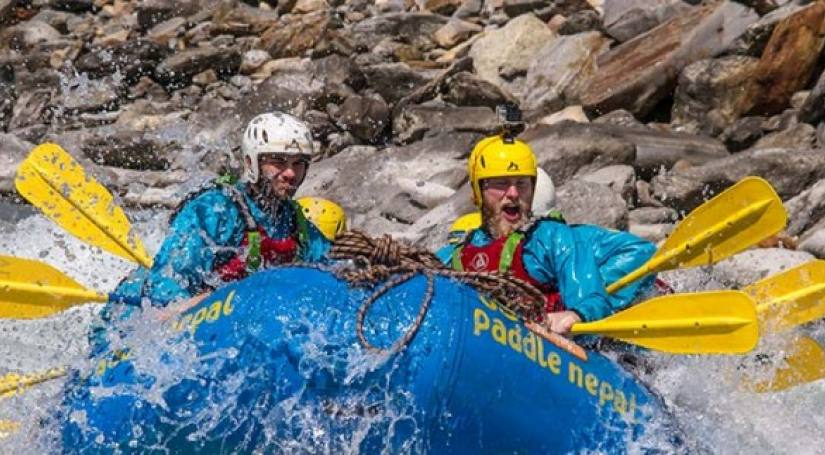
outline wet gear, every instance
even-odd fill
[[[148,297],[155,305],[164,306],[174,300],[190,297],[217,287],[226,279],[240,278],[261,267],[269,266],[292,259],[311,262],[323,261],[330,244],[315,226],[307,222],[296,202],[288,200],[278,205],[274,214],[268,214],[249,196],[245,184],[233,184],[228,181],[220,181],[191,195],[171,217],[170,231],[155,258],[151,269],[138,268],[118,286],[113,295],[126,303],[139,304],[141,297]]]

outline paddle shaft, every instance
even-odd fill
[[[608,286],[606,291],[611,294],[650,273],[654,273],[669,269],[676,258],[681,255],[692,250],[705,248],[719,233],[734,225],[736,221],[748,218],[753,215],[764,211],[772,201],[764,201],[749,206],[716,223],[708,229],[700,230],[695,237],[691,237],[691,242],[686,242],[655,255],[652,259],[624,277]],[[690,215],[683,222],[688,222]],[[757,238],[754,243],[762,240]]]

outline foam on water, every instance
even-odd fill
[[[757,394],[742,386],[744,377],[767,377],[771,367],[782,366],[781,352],[787,348],[789,336],[775,336],[764,339],[758,352],[768,354],[767,360],[756,361],[758,353],[747,356],[674,356],[650,353],[645,356],[651,370],[643,379],[662,395],[686,431],[690,444],[705,447],[716,453],[820,453],[825,444],[825,419],[819,411],[825,402],[825,380],[778,393]],[[349,395],[331,407],[307,403],[299,392],[294,397],[261,409],[253,418],[266,423],[266,445],[280,453],[300,452],[310,447],[318,452],[354,453],[375,426],[405,428],[404,434],[417,427],[403,391],[381,396]],[[85,305],[50,318],[28,321],[0,321],[0,373],[36,371],[67,364],[87,370],[96,367],[87,360],[87,329],[96,319],[98,306]],[[36,214],[12,222],[0,222],[0,253],[43,261],[63,271],[87,287],[110,292],[134,265],[81,243]],[[162,393],[171,385],[191,376],[201,359],[186,342],[170,346],[160,332],[159,312],[151,310],[127,323],[124,340],[110,340],[115,348],[120,343],[134,347],[141,370],[150,371],[159,379],[150,389],[139,392],[148,403],[163,405]],[[62,380],[53,380],[11,398],[0,399],[0,419],[12,419],[23,424],[22,430],[1,442],[4,452],[30,452],[34,447],[50,452],[57,439],[52,426],[39,424],[54,412],[62,398]],[[165,212],[141,212],[129,214],[151,254],[156,250],[166,229]],[[312,332],[303,350],[309,354],[301,362],[301,375],[312,375],[340,362],[326,353],[324,335]],[[710,270],[669,273],[666,278],[680,291],[712,289],[721,287]],[[222,399],[189,418],[206,432],[230,413],[234,400]],[[361,362],[350,362],[345,381],[355,381],[382,360],[370,355]],[[220,393],[224,398],[236,392],[247,376],[238,375],[222,382]],[[419,441],[411,440],[401,447],[408,452],[423,450]],[[825,340],[824,330],[810,327],[807,331],[816,338]],[[394,404],[376,411],[369,405],[376,400]],[[219,352],[217,358],[230,359],[236,352]],[[383,447],[400,447],[397,442],[384,441]],[[168,352],[174,361],[161,357],[160,352]],[[341,425],[347,427],[347,437],[342,437]],[[311,332],[311,323],[303,321]],[[387,394],[388,389],[373,393]],[[656,446],[646,441],[644,447]]]

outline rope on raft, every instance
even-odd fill
[[[393,354],[403,349],[417,333],[430,306],[434,291],[435,276],[447,277],[469,285],[479,292],[490,296],[503,306],[527,321],[535,321],[541,317],[545,302],[543,294],[534,286],[511,275],[492,272],[457,271],[443,265],[434,254],[428,251],[399,243],[387,235],[377,238],[373,238],[359,231],[349,231],[338,235],[329,254],[332,259],[352,261],[353,266],[335,271],[336,276],[358,286],[370,286],[383,282],[365,301],[358,310],[356,329],[358,338],[365,349],[374,353]],[[363,324],[370,307],[387,291],[413,278],[417,273],[427,277],[427,287],[417,316],[411,327],[389,350],[376,347],[369,343],[364,334]]]

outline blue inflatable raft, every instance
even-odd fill
[[[283,268],[260,273],[219,290],[175,320],[161,322],[137,311],[124,322],[108,330],[109,347],[94,358],[94,371],[76,374],[59,418],[65,452],[272,453],[567,453],[593,450],[605,453],[671,451],[674,431],[660,401],[643,384],[609,358],[593,351],[586,362],[575,358],[526,330],[513,316],[466,286],[437,277],[432,302],[414,339],[398,354],[372,354],[356,338],[356,313],[370,291],[353,288],[326,272],[309,268]],[[427,278],[418,276],[390,290],[371,307],[364,321],[364,334],[371,345],[390,348],[413,324],[427,286]]]

